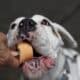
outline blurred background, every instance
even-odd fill
[[[29,17],[35,14],[40,14],[44,15],[52,20],[52,21],[57,22],[62,25],[74,36],[77,41],[80,47],[80,0],[0,0],[0,31],[2,31],[6,33],[7,33],[9,26],[9,25],[11,22],[12,21],[16,18],[20,16],[24,16]],[[7,73],[10,73],[10,70],[3,70],[5,71],[3,73],[3,71],[1,72],[0,73],[0,80],[12,80],[13,79],[7,79],[6,77],[4,77],[4,73],[5,72],[5,76]],[[14,71],[15,73],[15,70],[11,71],[13,72],[12,74],[9,75],[12,76],[13,76]],[[14,79],[16,78],[14,78],[13,80],[15,80],[18,78]],[[16,74],[14,76],[18,75]],[[18,77],[20,75],[17,76]]]

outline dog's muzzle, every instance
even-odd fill
[[[22,25],[19,25],[19,38],[24,39],[26,39],[30,41],[31,39],[32,41],[33,33],[36,29],[35,25],[36,27],[36,23],[31,19],[25,19],[21,22],[23,23],[19,23]]]

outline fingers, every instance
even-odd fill
[[[7,63],[4,63],[10,67],[14,68],[18,68],[19,66],[19,59],[15,57],[16,56],[12,54],[13,51],[9,49],[5,52],[8,52],[4,54],[9,56],[8,57],[5,62]],[[16,54],[17,54],[17,53],[16,52]]]
[[[8,48],[7,43],[7,39],[5,34],[1,32],[0,33],[0,67],[5,66],[7,65],[11,67],[16,68],[19,66],[19,62],[17,58],[16,58],[11,54],[11,50]]]
[[[8,50],[5,49],[4,50],[0,50],[0,67],[5,66],[6,66],[6,65],[11,67],[16,68],[19,66],[19,62],[17,58],[12,55],[10,50],[6,49]]]
[[[19,66],[19,60],[15,57],[11,55],[9,58],[9,59],[8,63],[10,67],[14,68],[18,68]]]
[[[0,32],[0,41],[4,41],[8,39],[7,38],[6,35],[2,32]]]

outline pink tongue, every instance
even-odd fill
[[[41,77],[43,75],[49,71],[51,69],[55,67],[55,61],[52,59],[48,57],[42,57],[44,56],[40,57],[34,58],[32,60],[24,63],[22,67],[22,70],[26,78],[27,77],[32,78],[32,79]]]
[[[41,64],[42,62],[44,66],[45,64],[45,67],[49,69],[54,67],[52,66],[55,66],[55,61],[49,57],[41,57],[40,62],[41,60]]]
[[[25,63],[28,64],[25,66],[31,69],[35,69],[33,70],[37,69],[36,70],[43,68],[44,69],[49,69],[53,68],[54,65],[55,67],[55,61],[49,57],[43,57],[43,56],[38,58],[34,58],[30,61]]]

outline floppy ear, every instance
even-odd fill
[[[51,23],[52,26],[60,36],[63,40],[63,38],[68,42],[66,43],[70,46],[69,47],[75,48],[79,45],[77,43],[72,36],[65,28],[60,25],[56,23]]]

